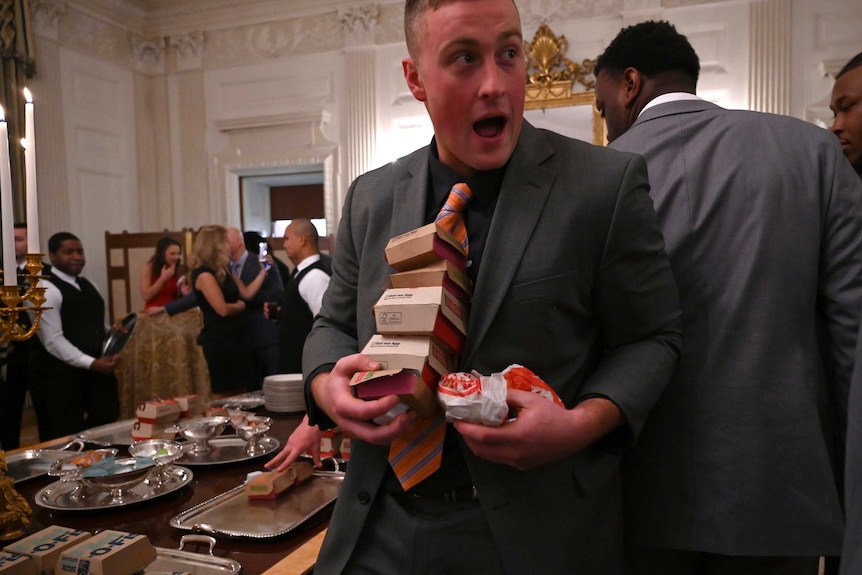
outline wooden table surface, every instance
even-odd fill
[[[170,527],[169,521],[178,513],[210,499],[244,482],[249,472],[263,469],[264,457],[252,461],[210,466],[191,466],[194,477],[190,484],[172,493],[144,502],[109,509],[86,511],[61,511],[46,509],[35,504],[34,497],[57,478],[50,477],[37,478],[15,484],[16,490],[26,498],[34,511],[31,533],[52,524],[89,531],[109,529],[145,534],[155,546],[171,549],[178,549],[181,536],[191,532]],[[308,571],[317,555],[331,508],[298,529],[282,537],[265,540],[252,540],[217,538],[214,555],[235,560],[242,564],[244,575],[299,575]],[[302,414],[283,414],[268,412],[262,408],[257,413],[273,417],[273,427],[269,435],[277,438],[283,446],[291,431],[301,422]],[[185,551],[207,553],[207,546],[186,544]],[[42,447],[66,443],[68,439],[49,442],[38,446]],[[121,448],[120,455],[126,455]]]

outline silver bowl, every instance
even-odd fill
[[[143,481],[154,487],[160,487],[169,479],[167,471],[171,463],[183,455],[183,450],[181,445],[177,442],[172,440],[158,439],[150,439],[137,441],[128,447],[128,452],[134,457],[142,457],[154,459],[156,463],[154,472]]]
[[[260,440],[272,427],[272,421],[270,417],[250,415],[246,418],[245,422],[235,427],[238,436],[247,442],[245,450],[246,455],[253,456],[263,454],[266,450],[265,446],[261,445]]]
[[[129,498],[133,498],[134,494],[126,491],[143,482],[151,472],[156,463],[155,459],[144,457],[129,457],[125,458],[107,458],[97,463],[78,471],[77,478],[87,487],[104,491],[110,491],[110,504],[125,504]]]
[[[211,450],[209,440],[221,434],[230,421],[228,417],[222,416],[214,416],[192,419],[178,422],[175,426],[171,427],[167,431],[174,432],[193,442],[186,452],[195,455],[207,453]]]

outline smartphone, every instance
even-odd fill
[[[267,260],[268,252],[268,246],[266,242],[259,242],[259,261],[264,264],[264,265],[268,270],[270,266]]]

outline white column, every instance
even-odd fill
[[[750,5],[750,37],[751,41],[749,75],[749,105],[752,110],[788,115],[790,111],[791,9],[791,0],[757,0]]]
[[[376,152],[376,120],[377,116],[376,95],[376,73],[375,52],[371,49],[358,49],[346,51],[346,67],[347,75],[345,83],[346,89],[345,97],[346,129],[344,166],[346,179],[348,183],[372,167]]]

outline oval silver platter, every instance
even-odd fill
[[[265,405],[265,400],[264,395],[262,390],[258,390],[224,398],[212,400],[207,403],[207,406],[212,407],[238,406],[244,409],[252,409]]]
[[[250,456],[245,453],[246,441],[236,436],[221,436],[209,440],[211,451],[196,456],[187,452],[192,446],[191,442],[183,444],[184,455],[175,461],[179,464],[189,466],[203,466],[238,463],[266,456],[277,450],[280,446],[279,440],[269,436],[263,436],[258,440],[265,449],[262,453]]]
[[[17,483],[45,475],[53,463],[59,460],[72,458],[81,454],[77,451],[40,449],[35,449],[6,455],[8,469],[7,476],[14,478],[12,482]]]
[[[309,481],[291,488],[279,498],[268,500],[251,500],[246,496],[244,483],[230,490],[179,514],[170,520],[170,525],[179,529],[219,536],[256,539],[275,538],[291,532],[335,502],[343,481],[343,474],[326,473],[316,474]]]
[[[121,503],[110,503],[111,498],[109,490],[96,490],[85,487],[87,495],[82,499],[74,499],[70,496],[76,488],[82,487],[78,481],[58,481],[48,486],[35,496],[35,503],[41,507],[55,510],[72,511],[96,510],[128,506],[157,498],[173,492],[183,487],[192,481],[193,477],[192,471],[184,467],[176,465],[172,465],[165,469],[167,478],[164,484],[160,487],[155,488],[143,482],[125,491],[129,494],[127,500]]]
[[[86,442],[102,445],[131,445],[133,441],[131,433],[136,419],[132,418],[94,427],[79,433],[77,438]]]

